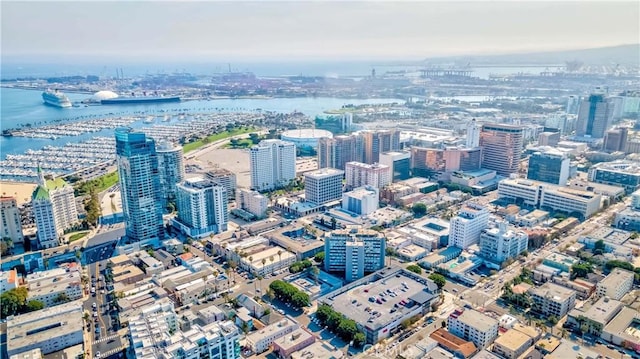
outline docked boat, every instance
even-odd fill
[[[67,108],[72,107],[72,103],[67,96],[66,96],[61,92],[57,90],[54,91],[48,90],[42,93],[42,97],[45,104],[48,105],[60,108]]]

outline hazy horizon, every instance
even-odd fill
[[[2,62],[52,62],[101,60],[127,62],[168,62],[233,61],[245,63],[287,61],[410,61],[433,57],[522,53],[595,48],[640,43],[640,3],[636,2],[404,2],[150,2],[13,2],[2,1]]]

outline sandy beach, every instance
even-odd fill
[[[33,192],[36,187],[36,183],[24,183],[16,182],[0,181],[0,193],[4,196],[11,196],[16,198],[18,205],[21,205],[31,200],[31,196]]]

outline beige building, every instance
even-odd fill
[[[509,359],[516,359],[534,344],[534,338],[520,331],[513,329],[506,332],[497,338],[494,342],[493,352],[494,352],[503,357]]]
[[[82,285],[80,272],[76,270],[72,270],[68,271],[62,268],[57,268],[48,271],[38,272],[27,276],[26,280],[28,288],[28,295],[27,300],[36,300],[42,302],[46,308],[54,306],[82,298]]]
[[[615,268],[613,271],[597,284],[596,289],[596,294],[597,298],[606,296],[612,299],[619,300],[627,293],[630,291],[633,286],[634,278],[634,273],[620,268]]]
[[[2,196],[0,199],[0,237],[5,238],[10,238],[13,243],[22,243],[24,240],[22,229],[21,221],[16,199],[13,197],[8,197]]]

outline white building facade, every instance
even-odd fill
[[[342,209],[360,215],[366,215],[375,211],[379,208],[379,193],[377,188],[369,186],[364,186],[345,193],[342,196]]]
[[[265,217],[268,206],[268,198],[256,191],[252,191],[247,189],[237,189],[237,207],[250,213],[254,215],[259,218]]]
[[[479,204],[471,202],[461,208],[457,216],[451,219],[450,225],[449,245],[464,249],[479,242],[481,232],[487,227],[489,219],[489,211],[483,206]]]
[[[318,205],[322,205],[332,201],[336,201],[342,199],[342,181],[344,172],[341,170],[330,168],[323,168],[305,173],[305,197],[306,201],[314,203]]]
[[[178,208],[178,215],[174,223],[177,227],[190,236],[196,238],[201,238],[212,233],[219,233],[227,230],[228,216],[227,199],[226,188],[222,185],[213,182],[200,177],[197,177],[180,182],[176,187],[176,197]]]
[[[263,140],[258,145],[254,146],[250,149],[250,162],[251,188],[260,191],[266,191],[286,186],[289,182],[295,178],[296,172],[296,147],[294,143],[278,140]]]
[[[479,246],[480,248],[480,256],[499,265],[510,258],[514,258],[524,251],[528,249],[528,235],[522,231],[517,231],[509,229],[506,222],[499,222],[497,227],[483,230],[480,236]]]

